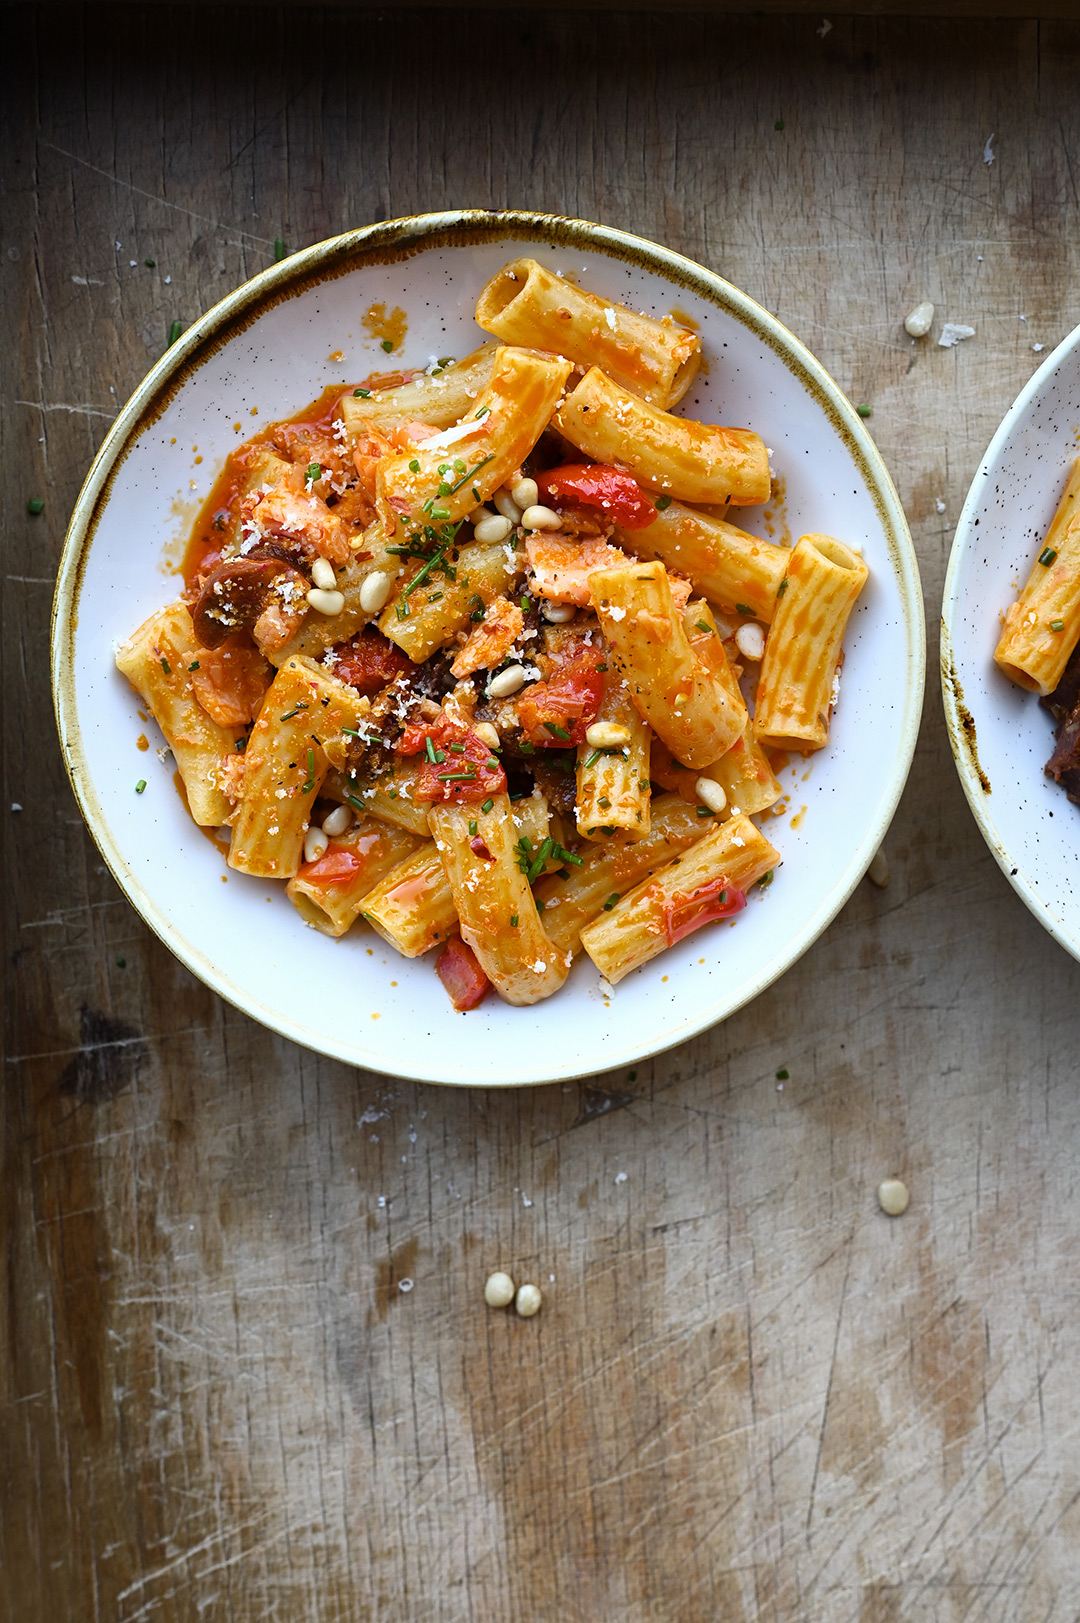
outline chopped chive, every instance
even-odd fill
[[[530,600],[527,595],[523,595],[520,600],[520,607],[523,613],[528,613],[531,606]]]
[[[520,740],[519,747],[522,754],[531,754],[535,753],[535,747],[531,742],[524,740]]]
[[[39,515],[44,509],[44,500],[38,497],[32,497],[27,502],[27,510],[30,515],[35,516]]]
[[[856,408],[857,413],[861,418],[866,419],[872,417],[872,408],[866,404],[858,404]]]
[[[709,807],[699,806],[696,813],[699,818],[707,817],[711,817],[715,815]]]
[[[166,658],[162,657],[160,659],[160,664],[163,671],[166,675],[171,675],[171,668]]]
[[[149,268],[156,268],[156,259],[148,258],[144,260],[145,266]]]
[[[615,833],[615,827],[612,825],[601,825],[600,828],[602,833],[609,837],[613,836]]]
[[[353,390],[354,397],[365,399],[369,399],[371,396],[371,391],[361,388],[357,388]]]
[[[415,458],[409,461],[409,470],[415,473],[419,473],[420,469],[420,464],[418,459]]]
[[[577,866],[584,866],[584,860],[581,856],[563,849],[560,854],[562,860]]]
[[[603,911],[611,911],[620,899],[620,893],[612,893],[603,904]]]
[[[398,792],[396,788],[392,788],[387,791],[388,798],[395,799],[399,797]]]
[[[491,769],[497,768],[501,764],[496,756],[492,755],[488,759],[484,764],[486,768]]]
[[[302,787],[302,793],[306,794],[314,789],[315,765],[314,751],[311,749],[307,749],[307,780]]]
[[[1050,629],[1055,632],[1061,632],[1064,628],[1064,621],[1061,619],[1057,619],[1050,622]]]
[[[200,664],[199,660],[195,660],[188,668],[189,672],[192,672],[200,669]]]
[[[117,956],[115,960],[116,965],[118,968],[122,968],[126,967],[126,959],[122,956]]]
[[[486,406],[477,411],[474,420],[481,420],[490,413],[490,407]]]
[[[409,607],[408,602],[403,599],[396,606],[396,615],[399,621],[403,621],[409,617]]]
[[[776,1076],[777,1080],[785,1080],[789,1079],[790,1074],[788,1069],[785,1067],[776,1071]]]
[[[453,743],[453,742],[448,745],[449,750],[455,753],[464,753],[464,745],[460,743]]]
[[[1053,563],[1057,556],[1057,550],[1047,547],[1040,555],[1038,560],[1040,564],[1048,567]]]
[[[777,587],[777,597],[779,598],[786,591],[788,584],[788,579],[786,576]]]
[[[433,741],[429,734],[425,739],[425,750],[427,757],[430,762],[435,763],[437,758]]]
[[[140,779],[135,786],[135,793],[141,795],[145,790],[147,785],[145,779]]]
[[[662,494],[654,499],[654,505],[658,511],[664,511],[671,503],[672,499],[670,495]]]
[[[546,722],[542,725],[554,736],[564,740],[569,741],[570,737],[569,731],[556,724]]]
[[[474,818],[468,821],[468,832],[471,837],[476,837],[478,833],[478,823]]]
[[[320,464],[316,462],[311,462],[306,469],[305,480],[313,483],[321,478],[323,470]]]
[[[167,343],[167,348],[172,346],[181,337],[182,325],[179,320],[173,320],[170,326]]]
[[[362,811],[366,811],[364,804],[359,798],[348,793],[347,792],[345,797],[348,802],[357,808]]]
[[[702,620],[695,621],[696,628],[706,633],[711,634],[712,629],[706,621]]]
[[[454,494],[483,467],[493,459],[495,453],[491,453],[482,459],[463,475],[451,489],[450,494]]]
[[[284,721],[292,718],[302,710],[306,710],[308,707],[307,701],[300,701],[292,710],[282,715],[279,719]]]
[[[738,613],[747,616],[753,616],[754,612],[753,608],[744,604],[735,604],[737,614]]]
[[[610,799],[605,796],[599,799],[598,802],[600,809],[605,810],[610,809],[611,804]]]
[[[605,663],[599,663],[596,667],[597,672],[606,672],[608,669],[608,665]]]
[[[478,504],[480,503],[482,499],[478,490],[474,484],[472,492]]]
[[[274,242],[274,256],[275,262],[280,262],[285,258],[286,252],[284,240],[278,236]]]
[[[248,739],[245,735],[235,740],[234,747],[235,752],[240,753],[245,753]]]
[[[482,804],[480,809],[482,813],[487,813],[491,811],[494,803],[492,798],[488,797]]]
[[[782,118],[776,120],[774,124],[774,130],[779,131],[783,131],[785,127],[784,121]]]
[[[510,916],[510,923],[511,927],[515,928],[518,926],[519,916],[516,914]]]
[[[449,782],[475,780],[478,773],[474,770],[461,772],[441,773],[437,774],[438,780],[442,782]]]
[[[381,348],[387,353],[391,353],[394,347],[393,341],[389,339],[383,339],[381,342]]]
[[[441,749],[436,749],[434,757],[436,764],[444,764],[446,759],[446,753]]]

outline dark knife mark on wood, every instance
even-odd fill
[[[59,1092],[75,1097],[79,1104],[99,1104],[115,1097],[133,1084],[148,1056],[147,1041],[133,1026],[83,1005],[80,1012],[80,1049],[59,1077]]]

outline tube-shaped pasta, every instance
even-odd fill
[[[657,782],[676,791],[692,802],[701,801],[696,784],[703,777],[719,784],[725,791],[727,805],[722,815],[731,815],[741,812],[751,815],[765,809],[780,798],[782,791],[766,755],[754,737],[752,720],[748,717],[742,733],[729,750],[715,762],[699,771],[693,771],[674,761],[666,747],[659,743],[655,749],[652,774]],[[682,619],[694,653],[707,662],[731,693],[741,695],[737,679],[718,631],[711,607],[703,600],[692,600],[687,605]]]
[[[755,702],[754,733],[761,746],[810,753],[826,744],[842,640],[849,616],[869,572],[859,555],[831,536],[812,534],[803,536],[789,554],[788,571],[766,643]]]
[[[460,631],[472,628],[474,613],[479,620],[485,607],[510,588],[525,565],[525,551],[515,552],[511,543],[482,543],[473,541],[460,547],[452,576],[447,573],[431,574],[417,590],[401,593],[386,606],[378,621],[379,630],[414,662],[420,663],[446,644]]]
[[[612,908],[581,930],[582,945],[603,977],[613,985],[694,929],[694,909],[716,895],[717,886],[743,892],[780,862],[779,853],[746,816],[738,816],[716,828],[665,867],[653,873]],[[706,917],[709,909],[705,905],[700,917]]]
[[[670,569],[687,576],[707,598],[729,610],[748,610],[758,619],[769,624],[775,608],[777,590],[785,575],[790,555],[788,549],[749,534],[728,523],[674,501],[647,526],[635,531],[616,529],[616,539],[621,549],[642,559],[658,558]]]
[[[650,730],[631,701],[628,681],[620,671],[608,668],[597,721],[624,727],[628,735],[627,743],[600,749],[585,743],[577,748],[576,822],[579,834],[591,839],[606,839],[621,830],[631,839],[638,839],[650,830]]]
[[[555,413],[554,424],[565,438],[596,461],[628,469],[642,485],[686,502],[752,504],[764,502],[770,494],[771,478],[766,449],[759,435],[749,430],[708,425],[666,413],[630,394],[594,365]]]
[[[412,855],[393,868],[360,902],[360,911],[378,934],[406,958],[418,957],[457,931],[457,915],[449,882],[435,841],[428,840]]]
[[[665,410],[682,398],[700,368],[701,342],[695,333],[668,320],[658,321],[581,289],[527,257],[507,264],[483,288],[476,307],[477,324],[507,342],[561,353],[580,366],[600,365],[610,377],[652,404]]]
[[[201,826],[219,826],[231,817],[234,806],[222,787],[221,770],[223,759],[232,755],[243,728],[219,726],[200,706],[192,689],[190,670],[206,652],[194,637],[191,617],[185,605],[179,601],[150,616],[116,654],[116,665],[147,704],[173,753],[194,821]]]
[[[417,442],[408,454],[384,457],[379,463],[375,499],[387,533],[407,533],[409,524],[454,524],[495,492],[520,465],[547,425],[572,365],[561,357],[501,346],[496,351],[491,377],[465,422],[431,440]]]
[[[232,829],[229,865],[242,872],[266,877],[291,878],[299,869],[311,809],[329,766],[323,744],[346,727],[357,728],[367,705],[357,692],[308,659],[296,656],[280,668],[268,690],[248,742]]]
[[[346,933],[360,913],[366,897],[376,884],[416,850],[421,843],[420,838],[371,817],[362,817],[346,832],[333,838],[324,855],[313,863],[304,863],[285,890],[304,922],[321,932],[338,939]]]
[[[1060,502],[1019,597],[1005,613],[1003,631],[995,651],[995,661],[1012,682],[1045,696],[1055,691],[1080,636],[1080,458],[1073,465]]]
[[[347,439],[354,442],[372,428],[384,432],[393,428],[415,422],[443,430],[451,428],[467,414],[488,382],[493,368],[497,344],[489,342],[462,359],[442,369],[397,386],[359,393],[354,390],[342,395],[335,415],[343,422]]]
[[[393,766],[377,776],[368,769],[366,761],[361,762],[355,777],[332,768],[328,773],[320,791],[326,797],[348,803],[358,814],[371,815],[384,822],[424,837],[428,835],[428,803],[415,801],[411,795],[420,769],[413,759],[403,757],[396,760]]]
[[[430,824],[449,880],[463,940],[472,948],[485,972],[504,1001],[519,1006],[535,1003],[557,991],[566,979],[570,958],[556,951],[544,931],[530,885],[519,864],[509,797],[503,794],[492,797],[492,808],[485,813],[480,806],[435,805],[430,812]],[[477,835],[470,835],[470,822],[477,826]]]
[[[578,852],[581,864],[569,864],[538,881],[534,893],[548,937],[561,955],[575,955],[581,950],[580,933],[582,928],[635,886],[642,878],[700,840],[704,825],[694,807],[675,794],[663,794],[652,799],[650,831],[634,842],[621,835],[602,845],[585,845]]]
[[[637,563],[595,572],[590,576],[590,594],[614,660],[628,680],[632,703],[679,760],[691,767],[706,767],[723,755],[741,735],[748,716],[740,694],[730,692],[717,675],[692,650],[672,596],[666,570],[660,563]]]

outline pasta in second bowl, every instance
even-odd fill
[[[58,587],[53,652],[58,718],[76,794],[104,855],[134,904],[182,960],[221,994],[284,1035],[353,1063],[422,1079],[480,1085],[545,1081],[629,1062],[693,1035],[758,994],[820,934],[863,874],[893,813],[913,752],[922,693],[921,595],[910,540],[889,478],[854,411],[796,339],[730,285],[676,255],[602,227],[532,215],[465,213],[394,222],[323,243],[266,272],[207,314],[155,368],[105,440],[72,520]],[[164,580],[163,556],[176,560],[180,500],[198,529],[185,583]],[[736,676],[763,659],[752,720]],[[438,944],[441,976],[465,1015],[454,1010],[422,949]],[[157,723],[172,754],[146,751]],[[471,1007],[488,978],[499,994]]]

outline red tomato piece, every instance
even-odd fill
[[[394,645],[372,626],[367,626],[350,640],[340,645],[335,652],[333,674],[365,695],[375,694],[401,674],[411,674],[418,668]]]
[[[347,848],[331,843],[323,855],[314,862],[302,864],[297,877],[316,883],[333,885],[348,882],[361,868],[361,861],[357,854]]]
[[[600,509],[617,524],[626,529],[644,528],[656,518],[656,507],[632,475],[609,465],[597,464],[567,464],[548,471],[536,478],[541,501],[556,504],[562,501]]]
[[[422,760],[412,795],[419,802],[475,803],[506,791],[506,777],[502,766],[492,755],[490,748],[462,723],[442,715],[432,722],[411,723],[394,746],[397,753],[413,757],[425,749],[430,738],[433,753],[444,758],[432,761],[429,757]]]
[[[603,674],[596,667],[602,662],[599,648],[579,642],[547,682],[538,682],[524,691],[518,701],[518,715],[526,739],[536,747],[566,748],[584,743],[586,729],[596,719],[603,696]]]
[[[464,1012],[477,1006],[489,990],[491,984],[472,951],[460,938],[451,937],[441,951],[435,965],[436,972],[448,993],[455,1009]]]
[[[729,883],[722,876],[699,886],[689,893],[675,892],[664,910],[664,926],[668,947],[674,944],[708,923],[737,915],[747,904],[746,894]]]

